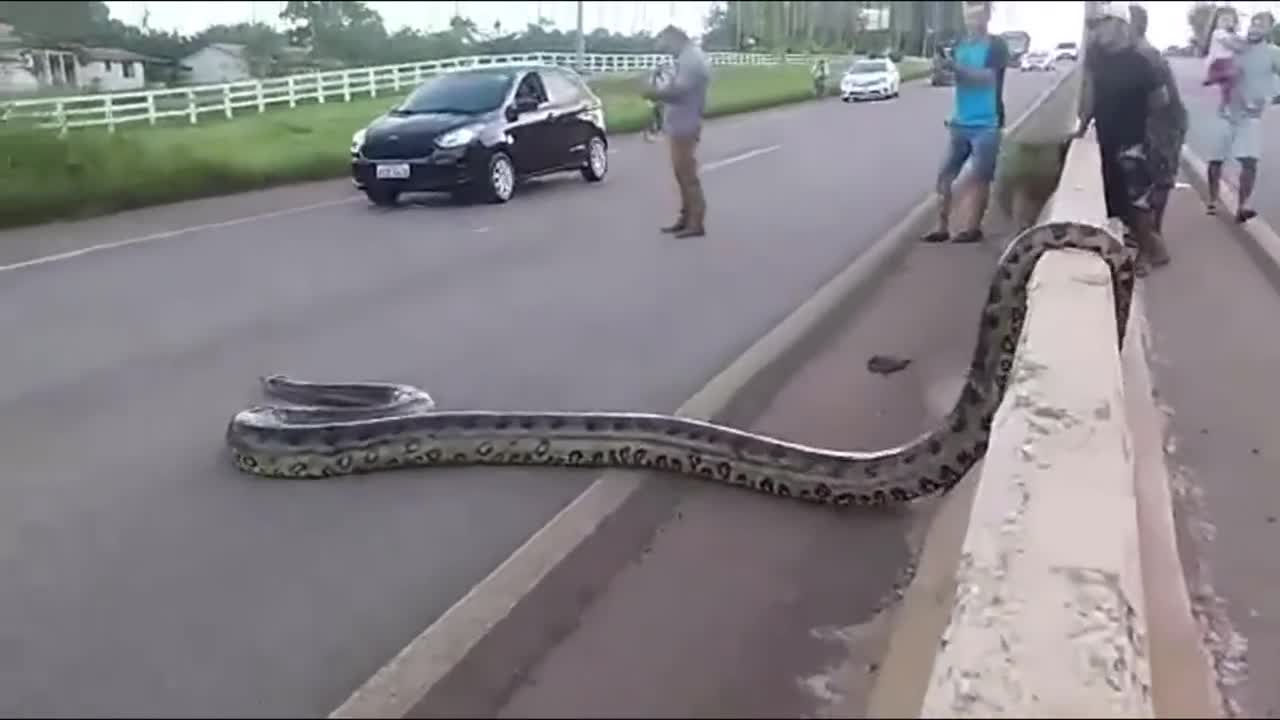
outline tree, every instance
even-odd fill
[[[476,42],[478,33],[478,29],[475,23],[471,19],[456,15],[449,20],[449,32],[455,36],[462,45],[470,45]]]
[[[292,25],[287,34],[290,44],[297,46],[310,46],[313,56],[337,58],[345,60],[368,52],[388,38],[381,16],[361,2],[353,0],[321,1],[289,0],[278,16],[286,21]]]
[[[714,4],[704,20],[703,46],[716,50],[744,50],[756,45],[776,51],[844,52],[854,48],[879,51],[894,49],[916,54],[923,54],[927,35],[931,29],[928,17],[940,24],[960,21],[959,2],[859,2],[806,0],[780,2],[776,0],[730,0]],[[889,12],[890,24],[888,28],[867,28],[867,21],[871,14],[885,11]]]
[[[1187,11],[1187,18],[1191,37],[1190,44],[1198,49],[1203,48],[1208,39],[1211,24],[1218,8],[1217,2],[1197,2]]]
[[[31,42],[84,42],[99,38],[107,27],[110,13],[104,2],[56,2],[0,1],[0,19],[14,26],[19,35]]]

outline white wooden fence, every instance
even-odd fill
[[[184,118],[193,125],[209,114],[229,119],[246,111],[260,113],[272,106],[351,101],[353,97],[375,97],[406,91],[433,74],[475,67],[526,64],[575,65],[575,53],[527,53],[521,54],[469,56],[405,64],[347,69],[221,84],[81,96],[16,100],[0,104],[0,121],[28,121],[64,132],[71,128],[105,126],[111,133],[120,124],[146,122],[152,125],[165,118]],[[584,74],[637,72],[650,69],[668,56],[656,54],[586,54]],[[759,53],[709,53],[712,63],[719,65],[750,65],[812,63],[816,57],[807,55],[778,55]]]

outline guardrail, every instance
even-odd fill
[[[122,124],[146,122],[151,125],[168,118],[184,118],[193,125],[209,114],[229,119],[245,111],[261,113],[271,106],[284,105],[293,108],[305,103],[348,102],[355,98],[402,92],[438,73],[478,67],[529,64],[575,66],[578,57],[573,53],[525,53],[519,54],[468,56],[421,62],[310,73],[267,79],[165,89],[11,101],[0,105],[0,121],[23,120],[65,132],[71,128],[106,127],[109,132]],[[583,73],[621,73],[645,71],[671,58],[666,54],[587,54]],[[716,65],[759,65],[812,63],[818,56],[753,53],[709,53],[710,61]]]
[[[1116,328],[1112,277],[1106,264],[1094,254],[1076,249],[1045,252],[1029,279],[1024,327],[1006,395],[997,413],[975,490],[953,580],[955,593],[943,603],[947,616],[919,707],[919,717],[1219,717],[1211,666],[1203,652],[1178,562],[1161,449],[1142,333],[1141,284],[1135,290],[1127,328]],[[1118,238],[1123,230],[1106,216],[1098,145],[1092,133],[1070,142],[1057,187],[1035,223],[1065,222],[1107,228]],[[1078,81],[1066,102],[1045,103],[1041,142],[1061,138],[1075,116]],[[1122,331],[1126,340],[1122,353],[1115,340]]]

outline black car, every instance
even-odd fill
[[[943,86],[955,86],[955,74],[945,61],[952,60],[954,56],[954,41],[941,39],[937,43],[931,62],[930,73],[930,85],[936,87]]]
[[[554,66],[521,66],[472,69],[442,74],[427,80],[398,105],[353,135],[351,150],[353,182],[377,205],[394,205],[402,192],[450,192],[462,197],[501,203],[511,199],[517,180],[562,171],[579,171],[588,182],[602,181],[608,169],[608,142],[602,102],[574,71]]]
[[[946,66],[940,58],[936,57],[931,61],[930,82],[931,86],[938,87],[947,87],[954,86],[956,82],[954,71]]]

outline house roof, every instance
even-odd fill
[[[206,49],[213,49],[238,59],[243,59],[246,49],[245,44],[221,42],[214,42],[205,45],[199,49],[187,55],[188,58]]]
[[[80,48],[86,59],[94,61],[105,61],[157,63],[168,63],[173,62],[167,59],[152,57],[131,51],[118,48],[102,47],[85,47]]]

